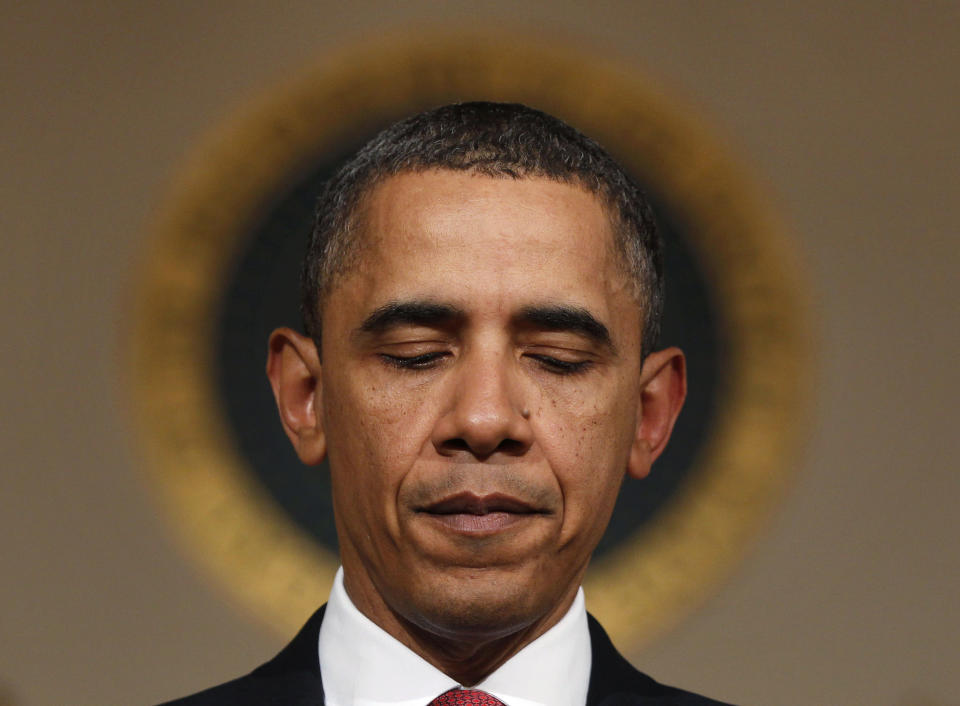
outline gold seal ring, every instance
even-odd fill
[[[336,556],[290,519],[282,504],[264,492],[236,444],[216,382],[217,317],[226,281],[253,221],[309,162],[371,135],[371,129],[437,104],[476,99],[523,102],[558,116],[604,144],[644,184],[653,188],[666,208],[683,216],[688,244],[703,274],[724,340],[719,391],[708,432],[684,481],[645,526],[594,561],[585,584],[588,606],[620,644],[635,646],[666,629],[709,595],[732,567],[782,492],[806,417],[810,350],[807,305],[795,256],[781,228],[742,169],[687,110],[679,108],[653,83],[584,53],[535,46],[527,37],[511,43],[464,35],[439,39],[398,39],[352,49],[327,60],[249,108],[208,138],[178,179],[162,212],[141,274],[131,338],[130,381],[150,476],[189,553],[219,579],[232,598],[287,634],[326,597],[337,562]]]

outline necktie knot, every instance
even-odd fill
[[[428,706],[505,706],[502,702],[484,691],[469,689],[456,688],[442,694],[432,701]]]

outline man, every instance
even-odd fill
[[[662,307],[661,250],[647,202],[618,165],[597,144],[551,116],[518,105],[475,103],[439,108],[403,121],[380,134],[343,167],[325,187],[304,268],[302,307],[307,335],[280,328],[270,337],[267,370],[285,430],[302,462],[315,466],[328,457],[342,564],[329,601],[280,655],[246,677],[182,700],[176,704],[300,704],[420,706],[461,703],[560,706],[632,704],[717,704],[711,700],[659,684],[633,669],[614,649],[600,626],[586,614],[580,585],[593,550],[605,529],[624,475],[642,479],[663,449],[685,397],[684,358],[678,349],[654,350]]]

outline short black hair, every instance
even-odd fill
[[[635,296],[643,310],[642,355],[648,354],[658,341],[663,304],[662,247],[648,200],[622,167],[596,142],[554,116],[516,103],[470,102],[442,106],[399,121],[375,136],[326,182],[318,200],[316,217],[301,275],[301,310],[305,330],[320,350],[322,305],[336,278],[354,264],[359,249],[355,218],[363,198],[385,179],[404,172],[419,172],[435,169],[471,172],[492,177],[517,179],[539,177],[578,185],[601,198],[609,211],[624,270],[634,284]]]

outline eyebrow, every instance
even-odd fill
[[[378,308],[368,315],[357,330],[360,334],[381,333],[399,326],[424,326],[429,327],[448,326],[453,323],[464,318],[464,312],[454,306],[426,301],[391,301]]]
[[[586,309],[577,306],[559,305],[545,305],[524,307],[514,318],[514,325],[529,326],[551,331],[568,331],[584,336],[595,343],[603,346],[615,353],[615,348],[608,328]]]

